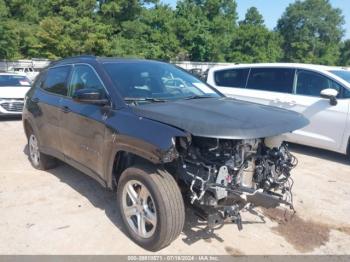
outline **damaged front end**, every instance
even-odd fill
[[[292,191],[293,181],[290,176],[290,171],[297,165],[297,160],[289,151],[286,144],[282,143],[282,137],[276,137],[261,139],[234,140],[197,137],[192,136],[191,140],[179,137],[175,143],[178,154],[177,163],[177,175],[187,198],[203,218],[207,219],[209,227],[213,228],[227,219],[235,222],[240,230],[242,229],[240,211],[245,208],[251,208],[259,206],[267,208],[274,208],[283,204],[293,209],[293,203]]]

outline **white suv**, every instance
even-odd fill
[[[30,81],[27,77],[20,74],[12,73],[0,73],[0,116],[5,115],[17,115],[22,114],[23,107],[25,94],[27,93],[30,88]]]
[[[302,113],[310,120],[310,124],[306,127],[290,134],[286,134],[286,141],[297,143],[334,151],[345,154],[350,152],[349,140],[350,136],[350,115],[349,111],[350,103],[350,71],[344,68],[315,65],[297,64],[279,64],[245,64],[221,67],[216,67],[209,69],[207,79],[208,84],[212,85],[224,94],[228,96],[243,100],[280,107]]]

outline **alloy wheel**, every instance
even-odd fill
[[[40,162],[40,155],[38,143],[37,138],[32,134],[31,133],[29,140],[29,152],[30,158],[32,162],[35,166],[38,166]]]
[[[126,183],[123,189],[123,194],[122,205],[123,211],[129,226],[139,237],[144,238],[148,238],[152,237],[155,231],[157,224],[157,217],[155,205],[151,194],[145,185],[139,181],[135,180],[131,180]]]

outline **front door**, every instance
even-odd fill
[[[334,81],[318,73],[306,70],[298,70],[295,94],[290,102],[294,104],[290,109],[301,113],[310,120],[310,124],[304,128],[293,132],[293,134],[288,135],[288,140],[294,142],[317,147],[335,151],[339,151],[341,147],[346,126],[347,117],[349,109],[349,100],[340,98],[342,87]],[[337,105],[331,105],[329,99],[320,98],[320,92],[327,88],[335,89],[339,92],[339,96],[337,100]]]
[[[81,103],[74,101],[71,97],[77,90],[86,88],[98,90],[106,95],[106,92],[102,82],[95,71],[90,65],[84,64],[78,64],[73,67],[73,71],[69,83],[70,98],[64,99],[61,104],[63,113],[61,121],[61,137],[63,142],[63,149],[67,162],[72,162],[80,167],[87,168],[100,178],[103,177],[104,168],[103,161],[103,154],[105,131],[105,121],[109,111],[109,107],[102,106],[93,104]]]

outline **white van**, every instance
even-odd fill
[[[274,106],[280,107],[302,113],[310,120],[310,124],[306,127],[302,129],[286,135],[286,141],[292,142],[334,151],[345,154],[350,152],[350,115],[349,111],[350,103],[350,71],[344,68],[323,66],[319,65],[291,64],[286,63],[280,64],[274,63],[272,64],[244,64],[231,66],[215,67],[209,69],[207,77],[207,82],[226,95],[232,97],[243,100]]]

